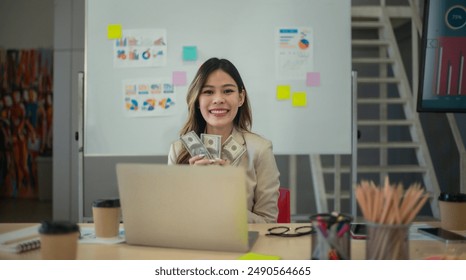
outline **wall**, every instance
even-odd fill
[[[18,49],[39,48],[53,48],[53,27],[54,11],[53,6],[54,0],[2,0],[0,3],[0,48],[14,48]]]
[[[54,148],[53,167],[54,171],[53,186],[53,217],[57,220],[78,220],[78,146],[74,136],[78,128],[78,111],[80,103],[78,96],[78,72],[84,71],[84,0],[56,0],[54,10],[55,14],[54,31],[54,90],[55,94],[54,121]]]

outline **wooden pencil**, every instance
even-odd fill
[[[394,185],[390,184],[387,176],[384,181],[384,186],[377,187],[374,182],[362,180],[355,190],[356,199],[360,207],[365,220],[373,224],[369,228],[368,232],[369,238],[367,246],[372,246],[367,250],[369,259],[403,259],[408,258],[409,249],[407,249],[408,231],[409,226],[428,199],[429,197],[419,183],[412,184],[405,191],[402,184]]]

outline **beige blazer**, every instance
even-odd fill
[[[271,142],[256,134],[247,132],[241,132],[235,129],[231,132],[235,140],[240,144],[245,145],[247,150],[238,165],[246,169],[247,187],[247,196],[248,218],[248,223],[272,223],[276,222],[278,214],[278,209],[277,204],[279,193],[279,173],[273,153]],[[182,142],[178,140],[171,145],[168,157],[168,164],[176,164],[176,160],[183,147]]]

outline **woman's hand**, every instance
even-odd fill
[[[210,165],[210,160],[206,158],[204,154],[200,154],[195,156],[194,156],[189,159],[189,164],[192,165]]]
[[[200,154],[190,158],[189,160],[189,164],[192,165],[218,165],[223,166],[230,165],[230,163],[228,160],[220,159],[210,159],[206,158],[204,154]]]

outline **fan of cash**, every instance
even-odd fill
[[[222,146],[221,141],[222,136],[218,135],[206,134],[201,134],[201,138],[193,131],[191,131],[180,137],[183,144],[188,151],[192,157],[197,155],[204,154],[206,158],[214,160],[217,159],[221,159],[228,160],[233,166],[237,166],[239,164],[240,160],[246,151],[246,148],[233,139],[234,138],[230,135]]]

